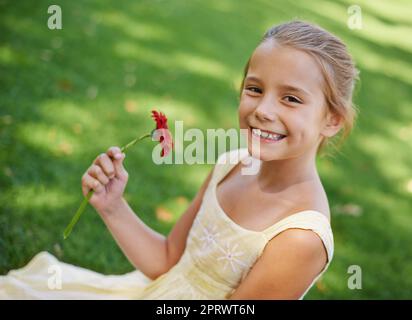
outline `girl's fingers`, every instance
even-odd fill
[[[102,168],[99,166],[95,164],[93,165],[92,165],[88,171],[88,174],[92,177],[98,180],[101,184],[106,185],[109,181],[109,179],[105,174]]]
[[[99,155],[94,161],[92,165],[89,170],[89,174],[93,177],[99,180],[104,185],[110,181],[104,178],[110,178],[116,177],[123,180],[127,180],[128,174],[123,165],[123,161],[126,155],[122,153],[119,147],[114,146],[109,148],[107,152]]]
[[[103,153],[99,155],[94,162],[94,164],[99,165],[103,170],[107,177],[108,176],[110,178],[114,177],[115,172],[114,171],[114,167],[112,161],[106,153]]]
[[[121,155],[120,159],[115,159],[113,162],[115,169],[116,177],[125,180],[128,178],[128,173],[125,169],[123,165],[123,161],[125,158],[125,153],[121,153]]]
[[[86,195],[91,189],[95,191],[97,193],[101,192],[104,188],[104,186],[96,179],[88,174],[85,174],[82,179],[82,186],[83,194]]]
[[[113,163],[115,170],[116,177],[120,178],[121,179],[127,179],[128,175],[128,174],[123,165],[123,161],[125,157],[125,153],[122,153],[120,148],[116,146],[115,146],[108,148],[107,155],[110,156],[112,160],[113,158]]]
[[[120,148],[116,146],[112,147],[110,147],[106,153],[110,158],[115,159],[119,159],[119,155],[123,154],[122,153]]]

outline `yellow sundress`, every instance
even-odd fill
[[[48,252],[40,252],[23,268],[11,271],[5,276],[0,276],[0,299],[172,299],[196,299],[200,300],[213,299],[227,299],[246,276],[263,251],[267,243],[282,231],[291,228],[296,228],[312,230],[320,237],[327,252],[328,260],[324,268],[308,287],[299,299],[302,299],[309,290],[328,268],[332,259],[334,250],[333,235],[329,221],[322,213],[312,210],[301,211],[286,217],[263,231],[253,231],[242,227],[229,218],[219,205],[216,195],[216,186],[238,162],[250,157],[246,147],[226,152],[220,155],[214,168],[212,177],[188,236],[185,251],[177,264],[153,281],[138,270],[122,275],[105,275],[60,261]],[[60,277],[58,282],[56,277]]]

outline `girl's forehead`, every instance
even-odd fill
[[[316,60],[309,54],[301,50],[288,46],[280,45],[272,41],[265,41],[256,48],[251,57],[249,65],[248,73],[258,77],[263,81],[282,81],[280,80],[297,82],[312,88],[315,89],[323,84],[323,77],[321,69]]]

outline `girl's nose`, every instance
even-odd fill
[[[273,121],[276,119],[275,110],[275,105],[272,103],[266,102],[266,103],[262,101],[255,110],[255,117],[262,121]]]

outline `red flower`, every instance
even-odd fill
[[[161,112],[158,112],[154,110],[152,110],[152,117],[155,121],[156,123],[156,127],[157,128],[152,131],[152,139],[156,141],[160,141],[160,143],[162,146],[161,157],[167,156],[172,149],[173,149],[174,145],[171,133],[168,129],[167,121],[167,117]]]
[[[161,111],[160,113],[155,110],[152,110],[152,116],[156,123],[156,129],[168,129],[167,122],[167,118]]]

